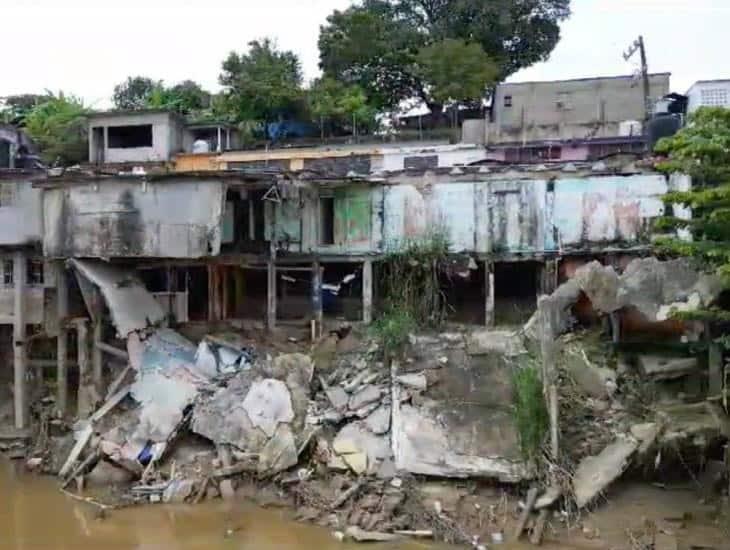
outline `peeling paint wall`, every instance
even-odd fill
[[[217,180],[173,180],[160,183],[135,181],[120,181],[46,189],[43,196],[44,231],[43,248],[46,257],[133,257],[194,258],[217,255],[220,251],[222,218],[224,209],[225,185]]]
[[[41,210],[41,194],[40,190],[32,188],[31,181],[0,180],[0,245],[17,245],[30,244],[41,240],[42,227]]]
[[[578,179],[560,179],[555,182],[555,201],[554,222],[559,238],[558,244],[564,248],[580,248],[589,244],[612,243],[636,243],[646,236],[649,220],[662,215],[664,211],[661,196],[668,191],[667,181],[663,175],[637,175],[626,177],[597,177]]]

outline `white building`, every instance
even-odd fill
[[[711,107],[726,107],[730,108],[730,78],[723,80],[709,80],[699,81],[692,85],[686,94],[689,98],[688,105],[688,113],[692,113],[697,109],[704,106]]]

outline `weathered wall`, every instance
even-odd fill
[[[0,179],[0,245],[21,245],[40,241],[42,232],[41,205],[41,194],[40,190],[32,188],[30,181]]]
[[[166,180],[162,182],[145,182],[138,180],[116,180],[112,183],[101,183],[46,189],[43,198],[44,232],[43,243],[44,254],[49,257],[144,257],[189,258],[217,255],[220,250],[221,226],[226,186],[219,180]]]
[[[580,248],[586,245],[604,243],[637,243],[648,235],[648,221],[663,214],[664,209],[661,197],[668,189],[666,178],[661,175],[644,175],[627,177],[597,177],[581,179],[562,179],[555,181],[553,223],[557,230],[558,245],[567,248]]]
[[[491,143],[556,139],[583,139],[591,137],[610,137],[619,135],[619,124],[625,120],[644,120],[644,102],[642,85],[631,76],[596,78],[543,82],[509,83],[498,85],[494,101],[494,122],[488,125],[486,142]],[[669,74],[650,74],[650,98],[656,100],[669,93]]]
[[[175,117],[167,113],[143,113],[123,116],[118,115],[100,116],[93,117],[89,124],[89,160],[98,159],[97,148],[101,146],[93,139],[94,133],[92,129],[152,124],[153,142],[152,147],[120,148],[111,148],[107,146],[104,149],[104,163],[110,163],[169,161],[172,154],[182,150],[182,127],[180,121]]]

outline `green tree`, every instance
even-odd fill
[[[666,172],[678,172],[692,176],[692,190],[666,194],[664,199],[669,215],[659,220],[659,228],[670,229],[685,228],[691,232],[692,241],[666,237],[659,239],[657,243],[660,251],[692,257],[721,276],[730,286],[730,109],[703,107],[694,112],[690,117],[686,126],[672,137],[660,140],[655,149],[658,154],[666,155],[666,159],[658,164],[658,168]],[[683,220],[671,215],[672,204],[681,204],[692,208],[692,220]]]
[[[375,125],[375,110],[370,106],[363,90],[358,85],[348,85],[328,77],[323,77],[315,81],[307,95],[309,111],[312,117],[319,123],[323,138],[326,126],[350,127],[353,134],[371,131]]]
[[[35,106],[48,100],[53,96],[47,93],[45,94],[22,94],[7,96],[0,99],[0,122],[20,126],[24,126],[26,116]]]
[[[211,94],[203,89],[199,84],[191,80],[187,80],[168,88],[164,86],[161,82],[152,90],[146,101],[146,107],[160,109],[165,109],[186,115],[200,113],[211,106]]]
[[[428,86],[428,94],[435,101],[442,104],[447,102],[466,103],[477,101],[485,96],[487,88],[495,83],[499,73],[499,67],[484,51],[480,44],[455,39],[446,39],[420,49],[417,58],[417,73]]]
[[[547,58],[560,38],[559,23],[570,15],[570,0],[364,0],[362,4],[331,14],[321,30],[319,40],[320,64],[325,74],[345,81],[358,83],[366,90],[368,97],[380,107],[394,107],[403,99],[419,96],[434,110],[436,101],[429,94],[429,87],[417,65],[419,51],[449,38],[479,44],[484,52],[498,67],[496,79],[501,80],[520,69]],[[451,59],[452,63],[460,63],[460,59]]]
[[[50,165],[71,165],[85,161],[88,157],[87,115],[89,111],[79,98],[59,92],[58,96],[52,94],[48,100],[35,106],[27,115],[25,119],[25,129],[39,147],[43,160]]]
[[[250,42],[248,51],[244,53],[231,52],[223,62],[219,80],[227,97],[227,102],[236,120],[241,121],[251,120],[268,122],[294,115],[301,110],[302,92],[302,73],[299,59],[292,51],[280,51],[270,38]]]
[[[116,108],[122,110],[134,110],[149,108],[149,101],[154,92],[163,87],[161,81],[155,81],[150,78],[141,76],[129,77],[122,83],[115,86],[113,96],[113,101]]]

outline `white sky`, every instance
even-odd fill
[[[347,7],[348,0],[0,0],[0,36],[7,47],[0,70],[0,96],[49,89],[76,94],[98,109],[108,107],[113,86],[130,75],[145,75],[171,83],[190,78],[215,91],[221,62],[230,50],[244,50],[249,40],[273,35],[281,47],[299,53],[307,79],[318,75],[317,39],[319,26],[333,9]],[[730,23],[730,0],[573,0],[573,16],[563,26],[563,37],[549,61],[521,71],[510,80],[545,80],[631,73],[637,64],[624,62],[621,54],[639,33],[645,38],[651,72],[672,72],[672,90],[683,93],[697,79],[730,78],[730,64],[726,33]]]

